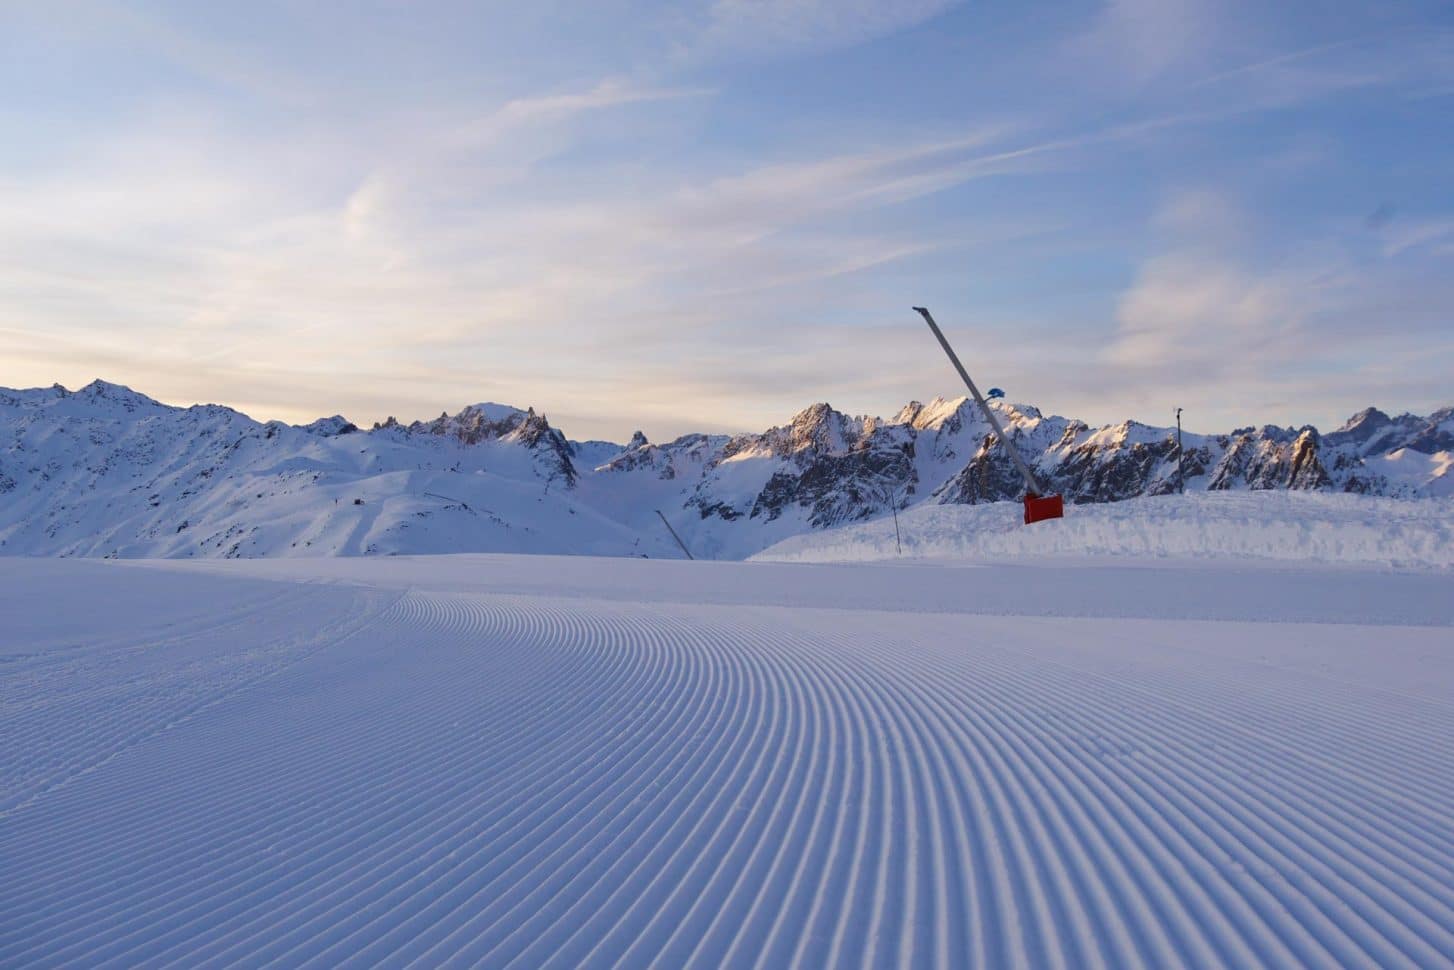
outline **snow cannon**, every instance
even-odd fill
[[[1064,517],[1063,497],[1058,494],[1045,495],[1027,464],[1006,436],[997,418],[973,382],[927,308],[923,307],[912,307],[924,319],[981,410],[996,437],[1014,462],[1026,485],[1026,493],[1023,499],[1025,524]]]

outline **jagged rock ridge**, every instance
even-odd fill
[[[655,515],[666,513],[699,556],[741,557],[795,533],[857,521],[917,503],[974,503],[1018,498],[1024,485],[972,402],[962,399],[911,402],[891,419],[843,414],[823,402],[805,409],[786,424],[757,434],[686,436],[654,444],[638,431],[626,445],[571,441],[535,410],[483,403],[405,425],[392,418],[364,431],[337,414],[302,427],[258,422],[220,405],[168,406],[122,386],[97,381],[73,393],[61,387],[0,392],[0,553],[145,556],[254,556],[466,551],[592,552],[627,555],[678,555]],[[1325,436],[1312,428],[1242,428],[1225,435],[1186,435],[1183,462],[1189,490],[1310,489],[1410,497],[1454,495],[1454,409],[1393,417],[1370,407]],[[1075,504],[1163,494],[1176,489],[1175,431],[1130,421],[1099,428],[999,400],[992,403],[1012,440],[1046,483]]]

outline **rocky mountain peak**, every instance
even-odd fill
[[[578,477],[572,459],[572,446],[559,431],[551,427],[547,419],[532,408],[524,410],[492,403],[467,405],[454,415],[444,412],[431,421],[415,421],[403,429],[409,436],[426,436],[451,439],[465,446],[476,446],[491,442],[520,445],[535,453],[537,466],[541,474],[549,480],[560,478],[572,486]],[[400,426],[391,418],[377,430]]]
[[[892,419],[891,423],[902,424],[912,424],[923,411],[925,406],[923,403],[916,400],[912,400],[905,405]]]
[[[306,425],[298,426],[304,432],[321,437],[330,437],[353,433],[360,429],[341,415],[333,415],[334,416],[320,418]]]
[[[926,404],[913,400],[898,412],[893,423],[909,426],[916,430],[943,430],[956,431],[966,426],[983,420],[976,405],[970,397],[963,396],[954,398],[936,397]]]
[[[1025,487],[1004,446],[993,439],[974,402],[964,397],[907,403],[891,421],[846,415],[821,402],[762,433],[732,436],[696,434],[653,445],[638,431],[625,447],[605,441],[570,442],[536,410],[481,403],[403,426],[393,417],[354,437],[349,422],[337,415],[300,427],[256,422],[220,405],[171,408],[121,386],[98,382],[71,394],[60,387],[0,392],[0,548],[31,554],[262,555],[269,529],[281,521],[315,522],[281,553],[307,548],[329,523],[373,512],[377,499],[390,498],[389,547],[403,551],[433,548],[411,537],[421,534],[491,536],[479,549],[511,548],[537,534],[514,529],[517,517],[568,538],[589,517],[593,528],[625,528],[635,544],[658,528],[657,508],[672,518],[688,543],[704,555],[745,555],[780,537],[882,514],[920,502],[975,503],[1018,499]],[[1190,491],[1233,489],[1315,489],[1404,496],[1454,496],[1454,408],[1425,417],[1365,409],[1335,432],[1268,425],[1219,436],[1187,433],[1179,455],[1174,429],[1129,420],[1097,427],[998,399],[991,403],[1015,447],[1046,485],[1073,503],[1112,501],[1176,490],[1178,457]],[[357,538],[356,551],[379,550],[382,539],[350,528],[333,530]]]
[[[792,454],[807,450],[824,451],[841,450],[845,443],[846,419],[826,403],[815,403],[795,416],[789,426],[787,447]]]
[[[123,385],[112,383],[98,378],[74,392],[74,397],[95,401],[103,401],[118,405],[129,411],[141,408],[150,408],[163,409],[167,407],[154,399]]]
[[[1333,433],[1361,443],[1393,423],[1389,415],[1374,407],[1368,407],[1358,412]]]

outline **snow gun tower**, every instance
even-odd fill
[[[1013,460],[1025,483],[1027,493],[1023,496],[1025,525],[1044,520],[1063,517],[1063,500],[1060,494],[1043,495],[1041,489],[1029,467],[1005,434],[997,418],[971,379],[927,308],[916,307],[912,308],[922,316],[972,395],[998,440]]]

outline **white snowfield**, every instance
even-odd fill
[[[0,561],[0,967],[184,966],[795,967],[1430,967],[1454,965],[1454,573],[1211,563],[829,566],[493,556],[221,562]]]
[[[1024,527],[1019,503],[976,505],[920,505],[898,514],[898,542],[893,518],[888,514],[863,523],[791,537],[755,555],[760,560],[808,562],[872,561],[899,558],[956,559],[1095,556],[1124,558],[1265,560],[1306,563],[1332,563],[1446,569],[1454,567],[1454,499],[1398,500],[1368,496],[1309,492],[1255,491],[1143,497],[1115,503],[1067,506],[1064,518]]]

